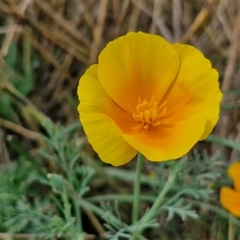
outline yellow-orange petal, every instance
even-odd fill
[[[113,100],[122,108],[126,111],[132,114],[138,103],[139,98],[143,100],[146,99],[149,103],[154,95],[154,100],[158,102],[164,95],[173,81],[179,69],[179,58],[172,45],[160,36],[148,34],[140,32],[136,33],[131,32],[126,35],[115,40],[109,43],[99,56],[99,63],[98,74],[100,83]]]
[[[212,130],[216,123],[219,117],[220,103],[222,95],[219,87],[217,70],[213,69],[209,60],[205,58],[201,52],[192,46],[177,43],[172,45],[180,57],[181,65],[180,70],[176,79],[170,90],[165,96],[163,101],[168,101],[168,107],[174,113],[170,116],[172,121],[186,118],[197,113],[205,115],[207,120],[204,132],[203,133],[199,140],[206,138]]]
[[[122,130],[117,123],[117,119],[122,119],[119,123],[123,128],[131,124],[132,116],[128,114],[118,107],[106,93],[98,81],[97,71],[98,65],[92,65],[81,78],[78,89],[78,94],[80,102],[78,109],[80,116],[80,120],[83,126],[83,128],[88,138],[89,142],[102,160],[107,163],[110,163],[115,166],[123,165],[131,160],[138,152],[124,140],[122,136]]]
[[[132,146],[145,156],[148,160],[155,161],[162,161],[166,160],[175,159],[181,157],[188,152],[199,139],[203,132],[205,126],[206,120],[205,116],[198,114],[190,117],[181,121],[174,123],[170,125],[161,125],[154,127],[152,127],[147,130],[143,129],[134,135],[124,135],[124,139]]]
[[[234,191],[233,189],[226,187],[222,187],[220,193],[220,201],[223,207],[227,210],[232,214],[237,217],[240,217],[240,192]]]
[[[228,173],[231,178],[232,178],[234,185],[235,190],[239,192],[240,194],[240,162],[235,162],[233,163],[232,163],[228,169]]]

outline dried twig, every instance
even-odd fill
[[[100,4],[96,26],[94,32],[93,40],[92,44],[89,58],[89,62],[90,64],[95,62],[98,54],[99,53],[99,49],[101,42],[103,29],[104,23],[106,17],[108,2],[108,0],[103,0],[105,1],[101,1]]]
[[[8,33],[7,33],[1,49],[1,52],[2,56],[6,56],[7,54],[11,44],[14,36],[16,32],[18,32],[19,25],[14,23],[16,22],[12,19],[10,24]],[[29,1],[24,1],[22,2],[21,2],[18,8],[18,11],[23,15],[27,8],[30,3]]]
[[[130,17],[128,28],[128,31],[135,31],[137,30],[138,20],[139,22],[139,17],[141,12],[140,8],[134,8]]]
[[[152,23],[150,27],[150,32],[154,34],[155,32],[156,34],[157,19],[160,17],[162,9],[162,5],[164,2],[156,0],[154,0],[153,13],[152,19]]]
[[[63,18],[63,16],[58,13],[55,9],[51,7],[51,5],[43,1],[35,0],[33,1],[50,17],[60,26],[61,26],[66,33],[70,35],[77,41],[84,44],[88,47],[90,47],[90,43],[88,39],[83,36],[74,26],[71,22]]]
[[[182,8],[182,2],[180,1],[173,1],[172,4],[172,10],[173,14],[172,20],[173,32],[174,42],[176,42],[180,40],[182,34],[181,31],[181,24]]]
[[[222,90],[225,92],[229,90],[231,86],[232,82],[231,80],[234,73],[234,68],[235,70],[237,56],[239,55],[238,51],[240,36],[239,21],[240,23],[240,11],[238,11],[238,14],[235,20],[234,28],[232,34],[232,43],[230,46],[229,52],[229,56],[225,71],[225,73],[222,85]]]
[[[183,36],[181,39],[181,42],[184,43],[188,42],[195,33],[208,21],[213,11],[215,5],[219,3],[218,2],[217,0],[210,0],[207,5],[204,7],[202,9],[197,16],[192,24],[188,30]]]
[[[1,126],[12,131],[25,137],[34,140],[39,140],[40,138],[40,134],[31,130],[25,128],[17,124],[10,121],[6,120],[2,118],[0,118],[0,126]]]
[[[0,165],[4,164],[8,164],[10,161],[9,155],[4,139],[4,135],[2,130],[0,126]]]

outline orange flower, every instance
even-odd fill
[[[83,127],[90,143],[103,161],[116,166],[122,165],[128,162],[139,152],[152,161],[161,161],[179,158],[188,152],[196,142],[206,138],[212,130],[218,119],[219,111],[219,105],[222,95],[219,89],[218,74],[216,70],[212,68],[211,63],[194,47],[177,43],[171,44],[159,36],[139,32],[135,33],[132,32],[109,43],[99,56],[98,63],[90,67],[81,78],[78,90],[78,94],[80,102],[78,109]]]
[[[227,187],[222,187],[220,193],[220,201],[224,208],[228,210],[229,212],[237,217],[240,217],[240,162],[235,162],[229,167],[228,171],[228,175],[233,179],[234,187],[234,189]]]

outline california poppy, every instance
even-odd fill
[[[237,217],[240,217],[240,162],[235,162],[229,167],[228,172],[229,176],[232,178],[234,186],[234,190],[233,188],[225,187],[225,186],[221,188],[220,195],[220,201],[224,208],[230,212],[232,214]]]
[[[188,152],[197,141],[205,139],[212,130],[219,117],[219,105],[222,95],[219,89],[218,74],[216,70],[212,68],[210,61],[206,59],[200,51],[191,46],[177,43],[171,44],[159,36],[140,32],[136,33],[132,32],[111,42],[103,49],[98,58],[98,64],[90,66],[80,79],[78,94],[80,102],[78,109],[82,125],[90,143],[103,161],[116,166],[122,165],[128,162],[139,152],[152,161],[162,161],[179,158]]]

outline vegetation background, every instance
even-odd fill
[[[89,65],[96,62],[99,53],[109,41],[130,31],[142,31],[160,35],[172,42],[188,43],[201,50],[219,72],[221,88],[224,94],[221,106],[221,117],[212,135],[206,140],[196,145],[189,155],[196,167],[204,172],[204,188],[213,189],[216,197],[205,200],[210,205],[202,205],[196,200],[189,200],[200,217],[196,219],[188,212],[184,221],[183,213],[166,221],[167,215],[163,213],[158,219],[161,229],[150,228],[144,235],[149,239],[209,239],[213,240],[230,239],[240,239],[240,233],[231,235],[232,222],[228,222],[228,214],[222,210],[218,201],[218,192],[223,180],[227,182],[226,167],[232,162],[239,159],[240,139],[240,1],[234,0],[171,0],[67,0],[63,1],[49,0],[0,0],[0,239],[108,239],[107,234],[118,227],[105,226],[102,219],[104,212],[120,211],[120,218],[127,222],[129,217],[133,178],[131,178],[135,165],[134,161],[120,169],[115,169],[102,163],[87,142],[78,119],[77,107],[78,103],[76,91],[80,77]],[[140,210],[142,214],[151,200],[147,197],[155,187],[156,179],[163,174],[151,163],[145,162],[143,181],[144,185],[145,201]],[[76,196],[76,192],[82,196],[87,198],[81,202]],[[121,205],[111,203],[118,198]],[[186,178],[195,176],[193,170]],[[83,231],[89,234],[84,236],[79,234]],[[120,194],[126,194],[124,201]],[[109,204],[99,204],[110,200]],[[129,239],[122,237],[113,239]],[[236,219],[235,224],[240,226]],[[103,197],[108,194],[108,199]],[[219,210],[213,209],[218,206]]]

